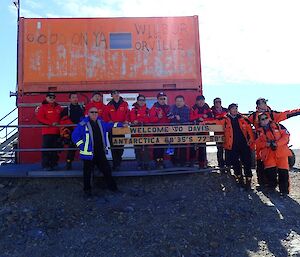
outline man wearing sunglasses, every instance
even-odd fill
[[[260,126],[257,130],[258,136],[256,140],[256,149],[263,162],[264,168],[264,173],[266,177],[267,181],[267,188],[272,191],[274,191],[278,184],[279,186],[279,191],[282,196],[289,194],[289,176],[288,169],[289,171],[288,157],[291,156],[291,152],[288,146],[289,138],[289,132],[281,125],[271,120],[264,112],[258,115]]]
[[[146,99],[144,95],[138,95],[137,100],[137,102],[133,104],[133,108],[130,112],[130,120],[133,125],[141,126],[146,124],[149,123],[149,110],[146,105]],[[150,166],[149,167],[150,157],[149,146],[145,145],[143,146],[139,145],[134,147],[136,159],[138,166],[138,170],[149,170]]]
[[[249,121],[253,124],[256,130],[260,127],[258,116],[261,112],[262,113],[266,114],[269,119],[274,122],[278,123],[292,117],[297,116],[300,114],[300,109],[288,110],[281,112],[275,111],[270,108],[267,104],[268,100],[264,98],[258,98],[256,101],[256,111],[252,113],[248,116]],[[258,152],[256,150],[256,168],[257,178],[259,186],[258,188],[261,189],[267,184],[267,179],[264,175],[264,170],[263,163],[260,156]]]
[[[161,125],[165,125],[169,123],[170,123],[170,107],[167,103],[167,95],[163,92],[159,92],[157,95],[157,102],[151,107],[150,112],[150,122],[156,124]],[[154,148],[153,153],[153,155],[157,169],[161,169],[165,168],[164,159],[164,155],[165,149],[163,148],[159,148],[160,145],[154,145],[158,147]]]
[[[62,110],[61,106],[55,102],[56,95],[50,92],[46,94],[46,97],[41,106],[37,112],[37,120],[42,124],[48,126],[42,128],[42,148],[55,148],[59,147],[60,131],[58,125],[60,121],[60,114]],[[59,158],[57,151],[42,151],[42,168],[48,171],[53,170],[57,167]]]
[[[98,117],[98,109],[95,107],[91,107],[88,111],[88,116],[83,119],[77,126],[74,130],[72,134],[72,139],[75,144],[79,147],[80,151],[80,157],[83,161],[83,172],[84,192],[87,197],[90,197],[92,194],[91,188],[91,184],[92,172],[95,165],[103,174],[109,190],[113,191],[117,191],[117,187],[116,183],[113,178],[111,173],[111,169],[108,161],[106,157],[106,148],[107,144],[106,139],[106,133],[110,132],[113,127],[122,127],[122,123],[105,122]]]

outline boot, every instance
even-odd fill
[[[244,179],[244,177],[242,176],[238,176],[236,177],[236,181],[238,185],[238,186],[243,187],[245,186]]]
[[[204,162],[200,161],[199,164],[199,169],[206,169],[207,167],[206,162]]]
[[[251,186],[252,178],[250,177],[246,177],[245,188],[247,191],[250,190],[252,190]]]
[[[91,189],[86,189],[88,190],[84,190],[84,198],[88,200],[90,200],[93,196]]]
[[[72,164],[71,160],[67,160],[66,165],[66,170],[72,170]]]
[[[188,167],[194,167],[194,161],[190,161],[188,164]]]
[[[165,167],[163,158],[159,158],[157,159],[156,160],[156,168],[159,169],[164,169]]]

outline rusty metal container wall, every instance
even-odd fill
[[[198,20],[197,16],[184,17],[136,18],[71,18],[63,19],[59,18],[49,19],[38,18],[30,19],[21,18],[20,68],[19,73],[21,72],[18,91],[22,93],[54,91],[63,92],[74,90],[78,91],[109,90],[117,86],[121,90],[131,90],[192,89],[202,91],[201,84],[201,77],[200,54]],[[116,45],[112,40],[117,37]]]

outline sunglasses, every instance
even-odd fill
[[[145,99],[138,99],[138,101],[145,101]]]
[[[53,96],[46,96],[50,99],[55,99],[55,97]]]
[[[95,111],[90,111],[89,113],[93,114],[97,114],[99,112]]]

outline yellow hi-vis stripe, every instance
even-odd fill
[[[84,151],[80,150],[80,154],[85,155],[92,156],[92,152],[86,151]]]
[[[88,151],[89,140],[90,136],[89,133],[87,125],[85,130],[86,132],[86,138],[83,152],[82,150],[80,150],[80,154],[87,155],[91,156],[92,154],[92,152],[90,151]]]
[[[81,145],[83,142],[84,144],[83,140],[80,140],[76,143],[77,147]]]

